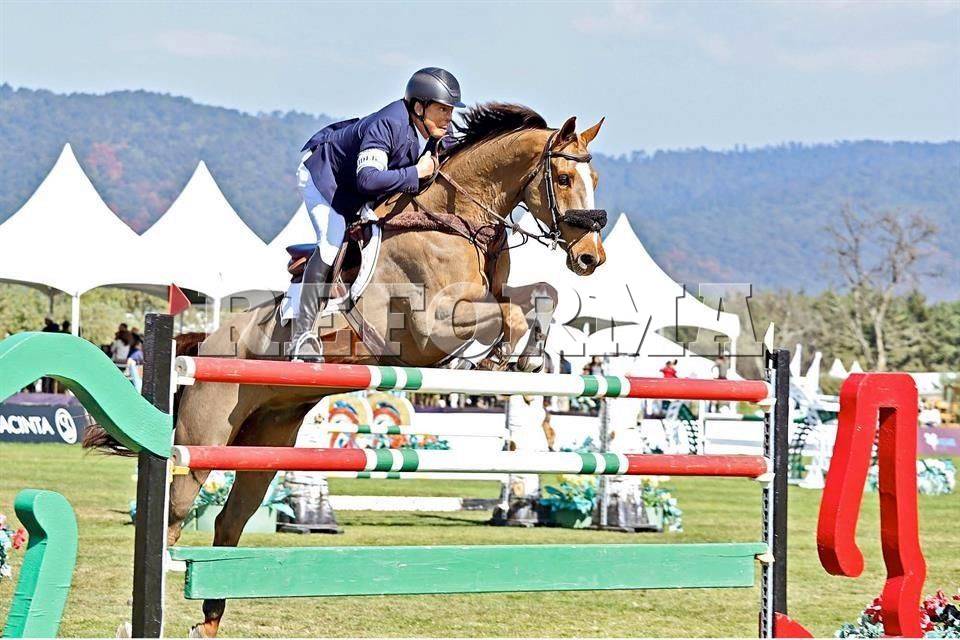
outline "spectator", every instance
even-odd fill
[[[570,362],[565,357],[563,352],[561,350],[560,354],[560,374],[572,374],[572,366]]]
[[[677,361],[670,361],[668,360],[664,366],[660,371],[664,378],[677,378],[677,372],[675,366],[677,363]]]
[[[131,339],[130,346],[127,358],[127,362],[132,361],[139,365],[143,365],[144,361],[143,352],[142,353],[143,344],[142,339],[135,334],[131,333]]]
[[[125,323],[121,323],[115,335],[115,339],[110,348],[110,354],[113,361],[118,364],[122,364],[126,363],[129,354],[132,336]]]
[[[588,366],[588,373],[591,375],[603,375],[603,369],[604,367],[603,358],[599,356],[593,356],[589,365]]]
[[[723,354],[721,354],[714,360],[714,365],[712,370],[716,379],[727,379],[727,377],[729,366]]]
[[[41,383],[41,391],[44,393],[57,393],[57,384],[55,380],[51,378],[42,378]],[[60,326],[49,317],[44,317],[44,326],[41,331],[43,332],[60,333]]]
[[[63,333],[70,334],[71,332],[71,323],[70,321],[65,319],[61,324],[61,332]]]
[[[144,360],[142,349],[142,340],[131,333],[130,336],[130,343],[128,355],[126,361],[126,368],[127,374],[136,388],[138,392],[142,390],[142,368]]]
[[[134,337],[140,340],[142,345],[142,343],[143,337],[140,328],[135,326],[129,330],[133,337]]]

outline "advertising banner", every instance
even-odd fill
[[[51,442],[67,444],[76,444],[82,441],[83,431],[90,423],[89,417],[80,403],[73,397],[59,394],[18,394],[0,405],[0,442]]]

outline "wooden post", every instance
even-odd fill
[[[600,452],[604,453],[608,452],[609,444],[609,426],[610,420],[608,403],[608,399],[601,399],[599,410],[599,438]],[[599,513],[598,524],[601,529],[608,527],[608,506],[607,487],[608,481],[606,477],[600,476],[598,484],[598,505]]]
[[[167,510],[168,492],[167,459],[142,450],[138,455],[138,475],[133,588],[132,633],[134,637],[161,637],[163,621],[163,597],[165,578],[164,556],[166,549]],[[142,395],[160,410],[168,413],[172,412],[172,399],[173,319],[170,315],[147,314],[144,347],[145,357]]]
[[[761,604],[759,638],[773,638],[776,631],[776,617],[787,615],[787,502],[789,459],[788,437],[789,421],[789,355],[788,350],[777,350],[766,354],[767,375],[774,392],[774,404],[765,413],[763,455],[772,462],[773,479],[763,492],[762,516],[763,520],[763,539],[767,543],[769,551],[761,570]]]

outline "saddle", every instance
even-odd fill
[[[371,223],[359,223],[349,228],[332,266],[331,273],[329,277],[331,282],[349,286],[353,282],[362,263],[363,250],[369,243],[373,236]],[[286,250],[289,256],[287,270],[291,277],[290,284],[301,283],[307,262],[316,248],[316,243],[303,243],[286,246]]]
[[[371,280],[378,259],[383,232],[394,234],[421,231],[434,231],[462,237],[474,245],[485,260],[483,274],[488,284],[492,282],[497,256],[507,248],[506,224],[475,225],[454,214],[432,212],[420,209],[397,212],[374,221],[359,221],[349,226],[331,269],[328,281],[331,285],[330,298],[319,316],[341,314],[356,335],[375,353],[385,353],[386,342],[357,310],[355,304]],[[286,249],[289,255],[287,270],[291,277],[291,284],[281,303],[279,310],[281,323],[295,317],[299,310],[300,289],[306,264],[316,248],[313,243],[289,245]],[[449,355],[446,360],[438,365],[442,367],[464,360],[461,356],[471,344],[467,343],[457,352]],[[484,345],[483,354],[487,353],[493,345]]]
[[[394,233],[425,231],[437,231],[452,235],[458,235],[472,242],[487,259],[488,269],[506,245],[506,224],[476,226],[453,214],[414,210],[391,215],[374,222],[359,221],[349,227],[331,269],[330,282],[348,287],[353,283],[363,261],[363,251],[373,238],[373,226],[379,226],[382,231]],[[303,243],[287,246],[286,250],[289,255],[287,270],[293,283],[301,283],[306,264],[316,247],[315,243]]]

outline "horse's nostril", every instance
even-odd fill
[[[593,255],[589,254],[581,254],[577,260],[581,267],[586,268],[593,266],[597,262]]]

